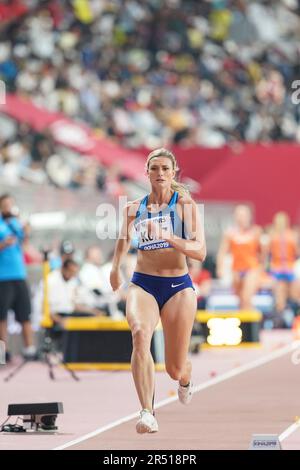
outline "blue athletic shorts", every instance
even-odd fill
[[[288,282],[289,283],[294,281],[295,279],[295,274],[291,271],[270,271],[270,273],[274,279],[275,279],[278,281]]]
[[[164,305],[173,295],[182,290],[190,287],[194,289],[192,281],[188,273],[182,276],[172,277],[167,277],[150,275],[142,273],[134,272],[133,276],[131,280],[132,283],[139,286],[147,292],[154,296],[158,304],[160,311]]]

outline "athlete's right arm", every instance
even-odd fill
[[[113,290],[116,291],[120,287],[122,282],[120,269],[123,260],[127,253],[129,249],[132,235],[133,227],[133,222],[135,218],[136,210],[136,205],[133,203],[128,203],[125,207],[123,211],[123,221],[118,240],[117,239],[112,263],[112,267],[110,275],[110,282]]]

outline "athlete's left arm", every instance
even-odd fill
[[[188,235],[189,239],[184,239],[172,234],[167,239],[164,235],[164,239],[170,243],[177,250],[189,257],[200,261],[204,261],[206,254],[206,245],[203,225],[201,219],[198,207],[191,197],[187,196],[180,198],[178,202],[178,208],[181,213],[181,219],[183,220],[185,228],[185,233]]]

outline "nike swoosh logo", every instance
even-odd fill
[[[184,284],[185,283],[182,283],[178,284],[172,284],[171,287],[174,288]]]

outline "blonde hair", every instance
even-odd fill
[[[159,148],[155,150],[154,150],[148,155],[146,163],[146,170],[148,171],[149,169],[150,161],[155,158],[160,157],[165,157],[170,159],[172,163],[172,167],[175,172],[178,172],[179,170],[176,159],[173,153],[170,151],[164,148]],[[184,196],[185,195],[190,194],[188,189],[184,184],[180,183],[174,178],[171,183],[171,187],[173,190],[178,192],[180,196]]]

